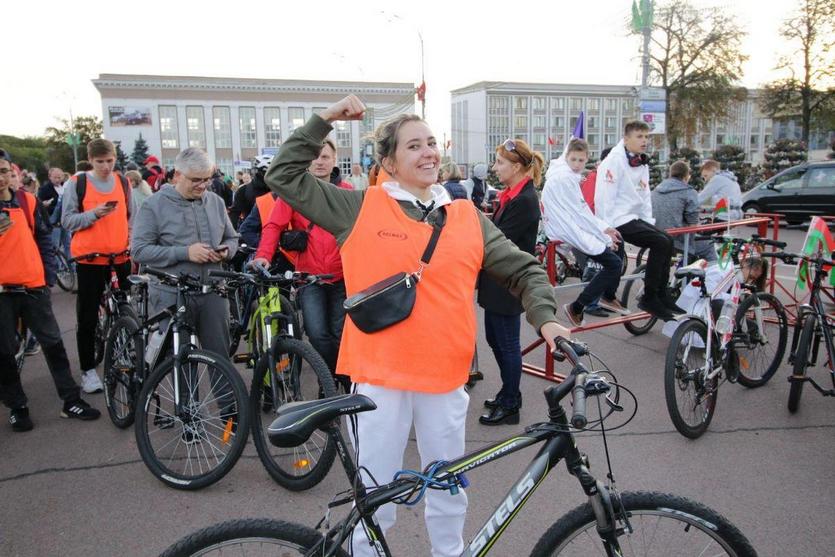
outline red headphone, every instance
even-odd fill
[[[627,150],[626,152],[628,163],[630,167],[638,167],[649,164],[649,158],[646,153],[632,154]]]

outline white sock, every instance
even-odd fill
[[[95,374],[96,372],[95,368],[91,369],[90,369],[83,372],[84,375],[91,373]]]

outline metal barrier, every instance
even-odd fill
[[[718,222],[710,224],[669,229],[665,231],[672,236],[685,236],[685,246],[684,255],[686,259],[691,234],[713,232],[731,228],[757,226],[757,234],[768,239],[768,230],[771,229],[770,239],[778,241],[780,215],[772,214],[747,215],[741,220],[726,222]],[[571,328],[572,334],[580,333],[647,319],[651,317],[647,312],[635,312],[629,315],[600,320],[583,326]],[[553,359],[548,353],[546,344],[545,349],[545,368],[523,362],[523,372],[555,382],[562,382],[566,376],[555,372]],[[584,287],[587,283],[580,283],[568,285],[556,285],[556,247],[564,242],[554,241],[547,244],[545,255],[546,271],[550,281],[556,290]],[[772,259],[767,287],[770,293],[774,293],[776,261]],[[523,358],[544,344],[544,339],[539,339],[522,349]],[[639,274],[621,276],[621,282],[643,277]]]

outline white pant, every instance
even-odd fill
[[[357,392],[370,398],[378,405],[376,410],[357,414],[357,436],[359,440],[359,465],[366,467],[381,485],[392,481],[394,474],[403,468],[403,456],[411,428],[414,422],[422,469],[434,460],[451,460],[464,454],[466,417],[469,398],[463,386],[447,393],[433,394],[397,390],[366,384],[357,384]],[[425,520],[431,543],[433,557],[457,557],[464,551],[464,544],[462,536],[467,506],[467,496],[462,489],[456,496],[444,491],[427,489],[425,503]],[[369,543],[362,524],[358,524],[353,535],[353,555],[359,557],[374,557],[377,553]],[[389,503],[378,509],[375,515],[384,533],[395,523],[396,505]],[[368,486],[373,485],[363,472],[363,482]],[[353,439],[356,451],[357,440]]]

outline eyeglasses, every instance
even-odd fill
[[[186,178],[190,181],[193,186],[197,186],[210,181],[212,180],[212,176],[207,177],[203,178],[194,178],[186,176]]]
[[[502,146],[506,151],[511,152],[515,152],[516,154],[526,166],[530,165],[532,161],[527,157],[517,150],[517,146],[516,142],[512,139],[508,138],[503,142]]]
[[[12,169],[10,168],[3,168],[1,169],[0,170],[0,175],[6,175],[12,172]]]

